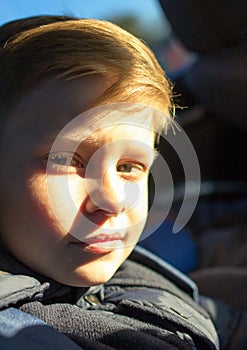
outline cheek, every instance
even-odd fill
[[[38,192],[36,200],[43,203],[40,204],[47,209],[49,212],[49,216],[55,218],[63,228],[68,232],[73,224],[74,221],[77,216],[81,206],[86,196],[85,181],[79,176],[75,174],[69,175],[47,175],[44,181],[41,186],[37,184],[42,182],[37,180],[35,187],[36,189],[43,188],[45,194],[41,195],[38,190]]]
[[[139,183],[138,184],[138,195],[133,199],[133,195],[132,198],[133,204],[130,210],[127,211],[127,214],[129,217],[130,222],[132,226],[132,230],[133,232],[137,232],[139,234],[142,230],[145,224],[147,218],[148,210],[148,198],[147,181],[148,180],[144,179]]]
[[[46,213],[46,214],[49,213],[49,217],[50,215],[51,217],[52,211],[49,205],[49,195],[47,189],[47,187],[46,174],[37,174],[33,176],[32,176],[28,182],[27,188],[28,198],[33,206],[33,208],[37,208]]]
[[[148,201],[148,192],[147,179],[146,177],[139,181],[138,183],[134,184],[133,188],[130,187],[128,193],[129,197],[132,202],[132,206],[134,211],[135,211],[136,215],[144,217],[147,215]]]
[[[4,196],[2,198],[4,202],[2,229],[6,232],[6,236],[15,243],[17,243],[16,236],[17,231],[20,238],[18,245],[36,239],[40,232],[47,228],[47,223],[52,221],[47,204],[47,196],[45,188],[45,176],[35,176],[31,175],[27,177],[18,176],[17,180],[8,190],[8,197]]]

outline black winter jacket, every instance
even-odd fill
[[[46,338],[51,349],[59,349],[59,335],[71,341],[71,348],[105,350],[116,349],[153,350],[215,350],[220,348],[217,332],[220,332],[222,349],[244,350],[244,348],[233,348],[229,345],[234,337],[234,326],[241,320],[227,308],[208,299],[202,299],[205,305],[209,305],[211,310],[221,310],[225,315],[224,322],[219,325],[217,331],[209,315],[201,305],[196,285],[180,272],[156,257],[142,249],[136,248],[129,259],[124,263],[109,282],[104,285],[86,289],[66,286],[39,275],[16,260],[5,251],[1,251],[0,264],[0,270],[9,273],[0,275],[0,308],[2,312],[8,310],[22,311],[25,315],[34,316],[50,329]],[[12,337],[13,347],[11,341],[1,329],[0,323],[0,349],[11,350],[18,347],[29,349],[27,345],[23,344],[23,335]],[[42,328],[39,333],[44,337],[46,329]],[[37,349],[49,349],[47,344]],[[39,343],[43,342],[42,337],[38,336]],[[33,342],[35,337],[32,332],[31,337]],[[36,345],[32,345],[30,349],[36,349]],[[6,324],[4,316],[1,321]],[[70,349],[69,344],[65,349]]]

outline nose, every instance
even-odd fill
[[[88,194],[85,205],[85,209],[89,214],[100,210],[105,212],[105,214],[111,216],[115,216],[122,212],[126,211],[126,195],[124,189],[124,183],[119,177],[114,167],[110,167],[105,170],[101,178],[99,179],[87,179],[87,188]]]

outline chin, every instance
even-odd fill
[[[56,278],[57,281],[66,285],[72,286],[75,287],[89,287],[104,284],[110,280],[116,271],[119,266],[102,266],[102,264],[100,264],[100,266],[95,267],[93,270],[85,269],[85,267],[82,268],[78,268],[78,269],[67,276],[63,276],[62,278]]]
[[[99,285],[104,284],[110,280],[114,273],[110,274],[105,274],[98,277],[99,276],[91,276],[87,278],[78,276],[74,276],[73,278],[63,279],[62,281],[58,281],[58,282],[74,287],[88,287],[95,286]]]
[[[67,265],[64,270],[55,271],[57,272],[56,276],[52,276],[52,278],[59,282],[70,286],[81,287],[89,287],[107,283],[126,259],[133,249],[133,247],[128,247],[128,249],[120,249],[96,258],[91,255],[89,259],[83,261],[77,260],[72,263]]]

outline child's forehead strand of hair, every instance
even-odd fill
[[[171,89],[162,69],[159,65],[153,54],[146,45],[129,33],[111,23],[103,21],[85,19],[87,20],[71,20],[42,25],[16,34],[4,43],[1,51],[0,68],[2,77],[1,82],[5,88],[0,91],[1,114],[14,106],[22,95],[44,80],[62,78],[69,79],[80,76],[94,74],[103,74],[113,78],[114,82],[99,99],[99,103],[120,101],[125,102],[155,103],[167,116],[172,104],[171,99]],[[28,67],[28,69],[20,69],[20,67]]]

